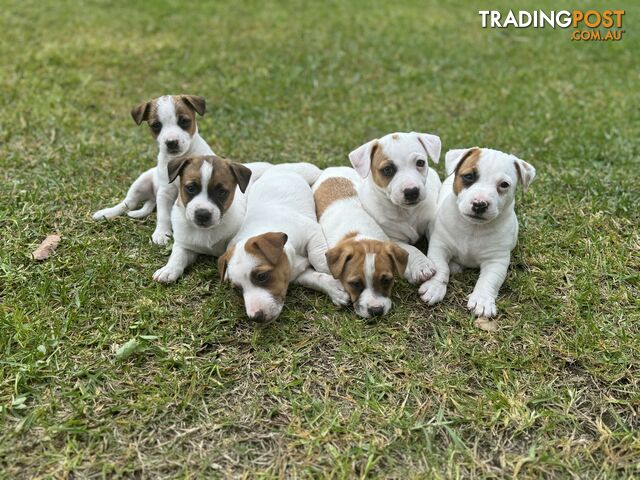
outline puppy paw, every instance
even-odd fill
[[[423,257],[413,262],[412,264],[408,265],[405,273],[405,277],[411,284],[420,284],[425,282],[430,279],[435,275],[436,271],[435,265],[432,260],[426,257]]]
[[[326,292],[329,296],[335,305],[344,306],[349,304],[350,300],[350,296],[344,289],[339,281],[333,278],[329,278],[327,282],[326,288]]]
[[[159,245],[167,245],[171,237],[171,232],[163,229],[156,228],[152,235],[152,243]]]
[[[102,220],[106,220],[118,215],[114,215],[111,213],[113,209],[109,208],[105,208],[95,212],[92,216],[93,219],[98,221]]]
[[[139,219],[141,219],[146,217],[151,213],[142,207],[141,209],[129,211],[127,214],[130,218]]]
[[[473,292],[469,297],[467,306],[469,310],[473,311],[474,314],[479,317],[487,317],[487,318],[495,316],[497,313],[497,309],[495,304],[495,300],[492,296]]]
[[[182,272],[168,266],[164,266],[156,271],[153,275],[153,280],[161,283],[165,283],[165,284],[174,282],[181,276]]]
[[[449,264],[450,275],[451,274],[458,274],[463,272],[463,267],[457,263],[453,261],[452,260]]]
[[[447,287],[444,283],[440,281],[435,279],[431,279],[431,280],[424,282],[419,289],[419,294],[422,300],[429,305],[433,305],[438,302],[442,301],[446,293]]]

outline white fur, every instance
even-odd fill
[[[237,286],[242,287],[246,312],[249,317],[254,317],[261,311],[267,321],[275,319],[281,312],[283,304],[264,289],[253,285],[250,279],[251,272],[255,266],[255,258],[244,250],[244,245],[249,238],[269,232],[284,232],[288,237],[284,250],[289,260],[291,271],[290,281],[324,292],[337,304],[347,304],[349,297],[338,282],[329,274],[325,256],[327,245],[324,236],[315,216],[315,206],[310,186],[319,176],[320,170],[310,163],[276,165],[268,170],[252,186],[248,196],[246,217],[238,233],[231,243],[235,245],[234,253],[228,262],[225,278]]]
[[[519,179],[515,164],[518,164],[523,175],[523,186],[527,188],[535,176],[535,168],[512,155],[489,149],[482,149],[477,166],[479,175],[477,181],[456,196],[453,190],[454,175],[450,176],[444,183],[438,201],[438,210],[429,244],[428,256],[435,263],[437,272],[434,277],[422,285],[419,292],[424,301],[431,304],[441,301],[445,296],[450,271],[462,267],[480,268],[480,276],[468,301],[468,308],[478,316],[491,317],[497,314],[495,302],[498,292],[505,278],[510,260],[510,253],[516,244],[518,233],[518,223],[514,208],[516,185]],[[467,149],[448,152],[446,156],[447,171],[452,175]],[[488,209],[479,216],[473,210],[473,202],[488,202]],[[508,189],[499,186],[504,182],[509,183]]]
[[[411,283],[421,283],[434,276],[435,268],[432,261],[418,249],[412,245],[424,236],[429,236],[429,226],[435,217],[438,193],[441,187],[441,181],[436,171],[428,167],[428,156],[437,164],[440,153],[440,138],[434,135],[413,132],[390,134],[361,146],[349,155],[352,165],[364,179],[359,190],[360,199],[365,209],[379,224],[388,236],[399,244],[410,255],[404,277]],[[376,185],[370,172],[372,147],[377,143],[388,158],[392,160],[398,171],[385,189]],[[404,190],[418,187],[419,195],[417,203],[408,205],[404,198]],[[419,168],[415,165],[418,160],[423,160],[426,166]]]
[[[174,236],[174,241],[171,254],[166,265],[154,273],[153,279],[162,283],[171,283],[178,279],[183,273],[185,269],[197,259],[198,254],[220,256],[225,252],[228,242],[238,231],[244,218],[246,210],[246,196],[237,186],[231,206],[223,215],[218,207],[209,197],[205,188],[185,206],[179,198],[174,204],[171,214],[171,220]],[[254,176],[259,177],[272,165],[262,162],[243,164],[252,170],[252,182]],[[211,215],[211,224],[203,227],[195,221],[195,211],[200,209],[207,210]],[[212,173],[212,165],[208,162],[203,162],[200,172],[202,185],[207,185]]]
[[[199,155],[213,155],[214,153],[207,143],[198,133],[197,124],[193,136],[178,126],[178,119],[173,98],[168,95],[156,99],[158,120],[162,123],[162,129],[157,138],[158,149],[157,166],[145,172],[136,179],[130,188],[124,200],[116,206],[98,211],[93,214],[93,218],[97,220],[113,218],[129,211],[128,215],[134,218],[142,218],[152,212],[157,205],[157,221],[155,230],[152,235],[152,242],[161,245],[167,244],[172,233],[171,222],[171,208],[177,196],[177,185],[168,183],[168,162],[175,158]],[[166,141],[178,141],[179,151],[174,153],[168,153]],[[145,203],[140,210],[130,211],[141,203]]]

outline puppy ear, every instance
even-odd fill
[[[456,169],[462,160],[468,156],[472,152],[480,147],[471,147],[473,148],[461,149],[457,149],[449,150],[445,155],[445,163],[446,171],[447,175],[451,175]]]
[[[135,107],[131,110],[131,116],[138,126],[144,121],[148,120],[150,111],[151,109],[152,101],[147,101]]]
[[[530,164],[514,156],[515,161],[514,162],[519,181],[522,183],[523,191],[527,191],[528,187],[533,181],[535,177],[536,173],[536,169]]]
[[[393,242],[385,242],[385,249],[392,261],[396,273],[400,278],[404,275],[408,262],[409,253]]]
[[[344,245],[337,245],[326,251],[325,255],[330,272],[335,279],[339,279],[347,262],[352,258],[352,249]]]
[[[171,183],[176,179],[191,160],[191,157],[185,158],[176,158],[169,161],[167,169],[168,169],[169,184]]]
[[[250,238],[247,242],[246,247],[249,251],[253,249],[261,253],[267,261],[273,265],[277,263],[284,250],[284,247],[288,239],[288,234],[281,232],[270,232]]]
[[[369,175],[371,165],[372,155],[375,149],[378,145],[378,139],[373,140],[360,146],[349,154],[349,159],[353,167],[360,176],[364,179]]]
[[[200,96],[186,95],[181,95],[181,99],[189,106],[201,116],[205,115],[206,107],[206,102],[204,98]]]
[[[229,259],[230,259],[234,251],[235,247],[234,245],[230,245],[223,255],[219,257],[217,263],[221,282],[225,280],[226,273]]]
[[[441,151],[441,140],[438,136],[430,134],[424,133],[412,132],[417,136],[418,140],[422,145],[425,151],[431,158],[435,163],[438,163]]]
[[[241,192],[244,193],[249,183],[252,173],[250,169],[244,165],[234,162],[230,162],[230,168],[237,182]]]

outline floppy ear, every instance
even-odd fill
[[[151,109],[152,101],[147,101],[135,107],[131,110],[131,115],[138,126],[144,121],[148,120],[150,111]]]
[[[237,182],[241,192],[244,193],[249,183],[252,173],[250,169],[244,165],[234,162],[230,162],[229,166]]]
[[[530,164],[514,156],[515,161],[514,162],[518,176],[523,188],[523,191],[527,191],[528,187],[533,181],[535,177],[536,173],[536,169]]]
[[[446,171],[447,175],[451,175],[456,169],[462,160],[474,150],[480,147],[471,147],[473,148],[461,149],[457,149],[449,150],[445,155],[445,163]]]
[[[275,265],[282,254],[286,243],[288,239],[288,234],[281,232],[269,232],[250,238],[247,242],[248,247],[257,249],[271,264]]]
[[[191,157],[185,158],[176,158],[168,162],[168,168],[167,166],[168,171],[169,183],[171,183],[176,179],[191,160]]]
[[[425,151],[431,158],[435,163],[438,163],[441,151],[441,141],[439,137],[435,135],[425,133],[411,132],[416,135],[419,141],[422,145]]]
[[[232,255],[235,249],[235,245],[230,245],[223,255],[218,258],[218,269],[221,281],[225,280],[228,262]]]
[[[407,252],[395,243],[391,242],[386,242],[385,249],[387,253],[390,257],[394,266],[397,275],[401,277],[404,275],[408,262],[408,252]]]
[[[205,115],[206,107],[206,102],[203,96],[181,95],[181,99],[189,106],[201,116]]]
[[[349,154],[349,159],[353,167],[360,176],[364,179],[369,175],[371,164],[371,158],[375,147],[378,146],[378,140],[375,139],[360,146]]]
[[[334,278],[339,279],[343,271],[346,264],[352,257],[353,252],[351,248],[345,245],[337,245],[326,251],[325,255],[330,272]]]

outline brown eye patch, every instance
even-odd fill
[[[174,103],[176,114],[178,121],[178,126],[187,132],[192,136],[195,134],[197,124],[196,121],[196,113],[192,107],[188,105],[186,101],[180,96],[174,96],[172,99]]]
[[[259,265],[250,273],[250,279],[253,285],[257,287],[262,288],[270,292],[273,297],[279,300],[283,300],[287,292],[291,271],[288,258],[283,249],[284,243],[280,244],[275,248],[272,242],[273,238],[276,234],[270,232],[250,238],[245,244],[244,248],[247,253],[254,257]]]
[[[473,148],[466,152],[464,156],[458,164],[454,173],[453,191],[457,195],[465,188],[467,188],[477,181],[478,175],[477,165],[479,161],[481,150],[478,148]]]
[[[372,148],[371,173],[374,181],[379,187],[386,188],[391,181],[397,170],[396,166],[390,158],[382,151],[382,147],[377,144]]]

